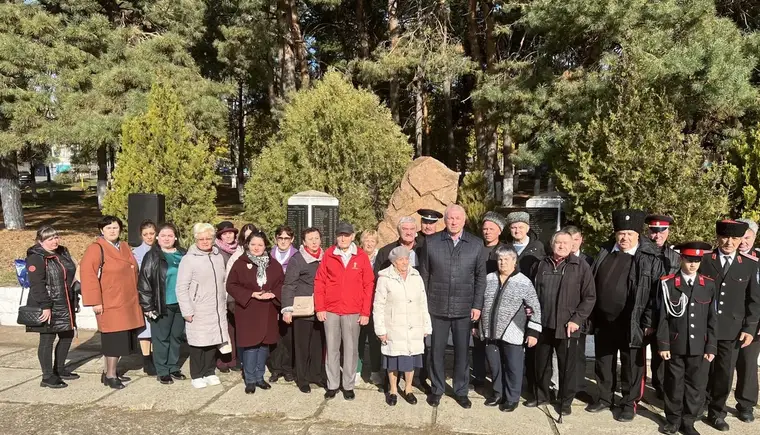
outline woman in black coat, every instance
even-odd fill
[[[165,223],[159,227],[157,241],[145,255],[141,264],[138,285],[139,300],[144,314],[151,324],[152,331],[151,338],[153,346],[153,361],[156,368],[158,382],[171,385],[175,380],[183,380],[187,377],[181,373],[178,363],[181,343],[185,327],[185,321],[182,316],[176,296],[176,284],[179,264],[186,251],[179,247],[177,229],[172,223]]]
[[[65,363],[73,339],[76,326],[75,314],[78,309],[78,297],[73,288],[76,274],[76,266],[67,249],[59,244],[59,237],[56,229],[46,225],[37,230],[35,245],[29,248],[27,252],[26,265],[30,284],[30,288],[27,306],[42,308],[41,326],[27,327],[27,332],[36,332],[40,334],[38,356],[43,375],[40,387],[63,388],[68,385],[63,381],[78,379],[79,375],[65,370]],[[55,348],[55,361],[53,361],[53,345],[58,335],[58,342]]]

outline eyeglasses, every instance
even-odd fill
[[[215,239],[213,238],[198,238],[196,239],[197,241],[206,242],[212,241]]]
[[[275,239],[282,241],[288,241],[293,239],[290,237],[278,237]]]

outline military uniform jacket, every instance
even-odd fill
[[[711,254],[704,255],[698,272],[715,280],[716,289],[715,302],[718,318],[718,340],[737,340],[741,332],[756,334],[760,317],[760,285],[757,280],[758,264],[756,258],[737,253],[728,270],[726,276],[723,276],[720,256],[717,250]]]
[[[707,354],[717,354],[717,315],[714,302],[715,290],[715,285],[713,280],[703,275],[698,275],[691,288],[680,273],[668,275],[661,279],[661,285],[667,288],[671,305],[679,309],[678,305],[682,295],[686,295],[687,301],[682,317],[676,317],[670,314],[664,305],[660,310],[657,332],[658,350],[663,351],[669,351],[674,355],[693,356]]]

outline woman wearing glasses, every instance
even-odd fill
[[[285,381],[290,382],[295,379],[293,365],[294,354],[293,353],[293,343],[292,324],[285,323],[280,316],[278,320],[280,338],[271,353],[269,363],[271,375],[270,382],[276,382],[280,377],[284,377]],[[294,232],[289,226],[281,225],[275,230],[276,244],[270,251],[270,257],[276,259],[282,266],[283,273],[285,273],[291,258],[299,251],[293,246],[294,236]]]

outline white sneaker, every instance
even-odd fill
[[[204,388],[208,386],[207,382],[205,378],[198,378],[196,379],[192,379],[191,383],[193,387],[199,389]]]
[[[356,373],[355,378],[355,384],[358,385],[363,383],[363,380],[361,376],[361,373]]]
[[[204,377],[203,379],[207,385],[212,386],[221,384],[221,382],[217,375],[212,375],[210,376]]]
[[[370,378],[370,382],[373,384],[377,385],[381,385],[383,382],[383,377],[381,373],[379,372],[372,372]]]

